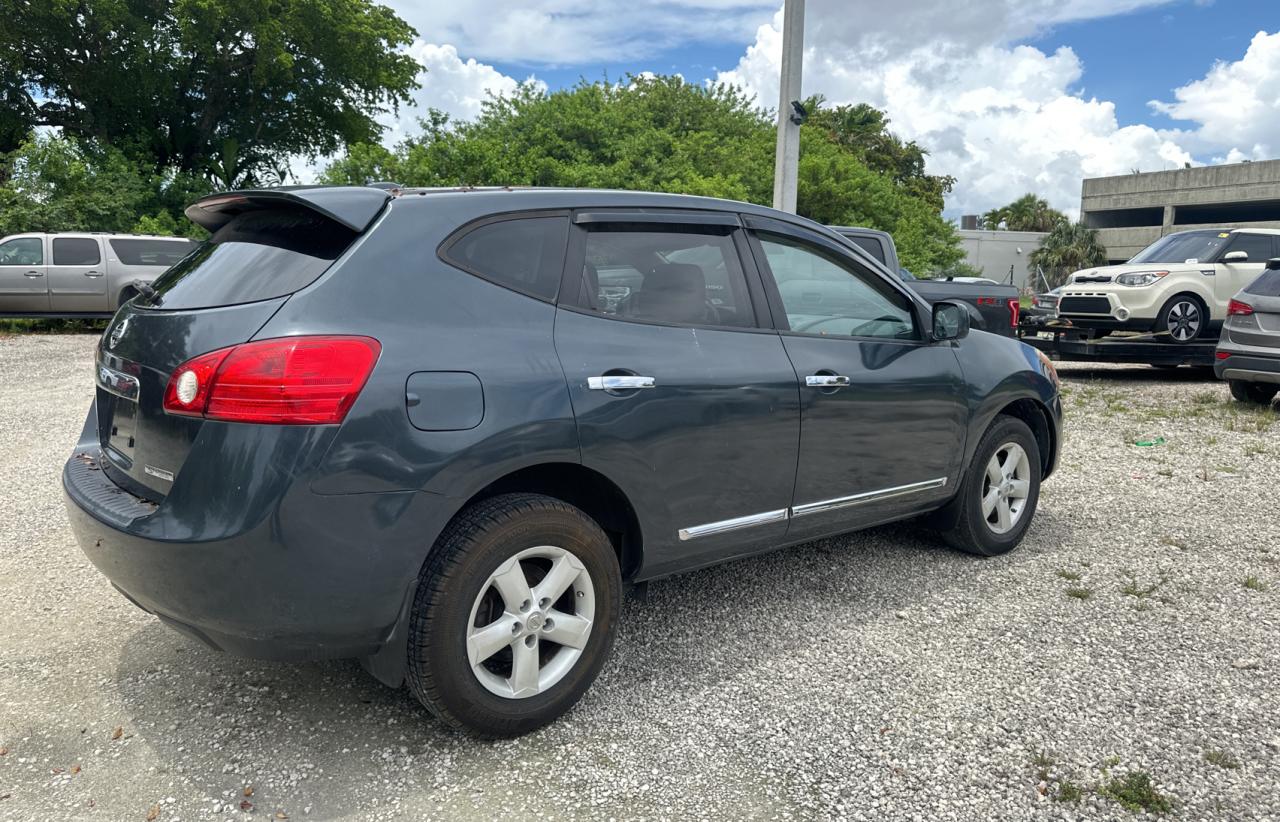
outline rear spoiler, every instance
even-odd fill
[[[184,213],[188,219],[211,232],[217,231],[235,216],[249,211],[288,208],[309,210],[358,234],[363,232],[373,221],[392,197],[390,192],[376,188],[348,186],[340,187],[307,187],[303,186],[255,190],[231,191],[206,196],[188,206]]]

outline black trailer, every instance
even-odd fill
[[[1045,324],[1039,325],[1024,324],[1019,330],[1020,339],[1058,361],[1108,363],[1142,363],[1163,367],[1174,367],[1182,365],[1197,367],[1213,367],[1217,338],[1188,343],[1170,342],[1167,334],[1115,334],[1099,337],[1078,328]]]

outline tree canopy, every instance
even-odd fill
[[[1028,193],[1009,204],[986,212],[982,219],[983,227],[989,230],[999,230],[1047,232],[1068,221],[1066,215],[1050,206],[1048,202],[1032,193]]]
[[[631,77],[622,82],[583,82],[572,88],[549,93],[528,83],[510,95],[491,98],[475,120],[455,123],[435,110],[421,121],[421,132],[391,149],[375,144],[357,144],[324,171],[322,180],[336,184],[391,180],[412,186],[521,185],[638,189],[705,195],[766,204],[771,203],[775,134],[773,118],[732,87],[694,85],[674,76]],[[941,196],[930,195],[930,182],[923,176],[923,152],[913,173],[910,160],[892,161],[892,142],[884,137],[887,119],[852,118],[858,128],[840,126],[848,113],[827,123],[822,108],[801,131],[798,212],[822,223],[871,226],[893,233],[903,264],[919,273],[940,270],[964,257],[954,227],[941,217]]]
[[[1054,227],[1038,248],[1030,253],[1030,263],[1043,269],[1052,288],[1062,284],[1071,273],[1082,268],[1105,265],[1107,261],[1106,249],[1100,240],[1096,231],[1080,223],[1072,223],[1064,219]]]
[[[290,155],[329,155],[347,144],[375,141],[382,131],[375,117],[407,101],[421,66],[400,48],[411,41],[415,31],[386,7],[367,0],[183,0],[0,0],[0,123],[0,154],[15,150],[36,126],[56,126],[67,136],[113,147],[129,160],[151,170],[206,174],[228,186],[277,181]]]

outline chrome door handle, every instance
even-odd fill
[[[37,271],[29,271],[25,272],[24,276],[28,278],[38,278],[44,276],[43,272]]]
[[[587,381],[589,390],[611,390],[645,389],[657,387],[655,377],[646,376],[600,376],[596,377],[589,377]]]
[[[849,377],[840,375],[811,375],[806,377],[806,386],[811,387],[834,387],[847,386],[851,383]]]
[[[90,271],[85,272],[85,277],[95,278],[103,275],[99,272],[95,271]]]

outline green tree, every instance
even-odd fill
[[[951,175],[929,175],[925,171],[927,152],[914,141],[905,142],[888,130],[890,121],[885,113],[865,103],[824,108],[824,98],[819,95],[804,101],[810,116],[805,127],[825,132],[831,141],[844,148],[874,171],[887,176],[910,193],[926,201],[939,212],[943,210],[945,194],[950,193],[956,181]]]
[[[1106,249],[1100,241],[1096,231],[1079,223],[1073,223],[1064,220],[1053,227],[1040,246],[1029,255],[1031,266],[1041,266],[1052,288],[1062,284],[1071,273],[1082,268],[1105,265],[1107,260]]]
[[[105,231],[174,234],[197,234],[204,233],[182,217],[182,207],[210,190],[202,177],[172,172],[161,174],[140,171],[120,151],[49,134],[31,137],[0,160],[0,235],[30,231]]]
[[[512,94],[488,100],[476,120],[452,124],[441,112],[431,112],[421,123],[422,131],[391,150],[375,145],[354,145],[320,175],[323,181],[336,184],[360,184],[369,179],[387,179],[414,186],[519,185],[636,189],[704,195],[766,204],[771,202],[775,136],[773,119],[731,86],[705,87],[671,77],[631,77],[620,83],[588,83],[549,93],[527,83]],[[890,174],[878,172],[823,129],[803,129],[797,211],[823,223],[864,225],[892,232],[905,266],[924,272],[944,267],[963,257],[954,228],[940,216],[940,206],[903,186]]]
[[[1050,206],[1047,201],[1029,192],[1010,204],[986,212],[982,219],[983,227],[988,230],[1000,230],[1046,232],[1051,231],[1057,226],[1068,221],[1066,215]]]
[[[399,48],[411,41],[415,31],[386,7],[367,0],[57,0],[0,0],[0,120],[0,153],[15,149],[35,125],[57,126],[68,136],[116,147],[130,159],[153,170],[209,174],[226,186],[273,179],[288,156],[330,154],[348,143],[375,141],[381,132],[376,117],[408,100],[420,66]]]

